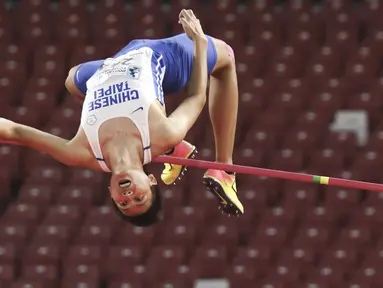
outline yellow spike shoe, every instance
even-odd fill
[[[162,181],[167,185],[175,184],[176,180],[181,178],[187,170],[187,166],[176,165],[165,163],[165,167],[161,175]],[[168,156],[187,159],[191,158],[195,158],[195,156],[198,152],[195,146],[185,141],[183,141],[176,146],[175,146],[174,150],[171,154],[167,154]]]
[[[221,206],[217,207],[222,210],[222,213],[227,213],[229,217],[232,215],[240,216],[240,215],[244,214],[244,208],[238,197],[237,192],[235,175],[228,175],[225,171],[209,169],[203,176],[203,182],[207,189],[215,195],[219,201]]]

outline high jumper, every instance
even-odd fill
[[[188,159],[194,157],[197,148],[183,139],[195,123],[207,101],[207,82],[209,77],[209,111],[215,137],[216,162],[232,165],[232,158],[237,118],[238,100],[238,88],[234,52],[225,42],[204,34],[202,27],[192,10],[182,10],[178,16],[185,33],[162,39],[141,39],[132,41],[115,55],[110,58],[83,63],[70,69],[65,85],[70,93],[83,101],[80,127],[74,138],[70,140],[64,139],[25,125],[0,118],[0,141],[26,146],[48,154],[58,161],[69,166],[83,167],[112,173],[109,191],[117,212],[124,219],[137,226],[148,226],[158,221],[161,214],[161,199],[155,176],[145,174],[143,166],[159,155],[168,155],[174,157]],[[208,169],[202,178],[206,187],[216,195],[222,210],[230,215],[239,215],[244,213],[244,208],[237,195],[235,172],[220,170]],[[168,116],[166,116],[164,95],[177,93],[186,89],[187,98]],[[168,185],[172,184],[184,170],[186,166],[166,164],[161,176],[162,181]]]

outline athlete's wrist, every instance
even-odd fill
[[[195,36],[193,39],[194,43],[198,45],[206,45],[208,44],[208,40],[206,36],[204,35],[197,35],[199,36]]]

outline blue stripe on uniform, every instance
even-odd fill
[[[156,58],[156,64],[154,76],[154,84],[157,94],[157,99],[162,103],[160,104],[164,104],[164,96],[162,84],[164,76],[165,70],[165,63],[164,63],[162,55],[159,56],[161,57]]]

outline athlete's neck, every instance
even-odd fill
[[[134,143],[129,143],[129,139],[114,139],[105,145],[106,151],[106,161],[109,165],[112,172],[115,175],[128,172],[129,170],[136,169],[143,170],[143,156],[142,147],[139,145],[131,145]]]

